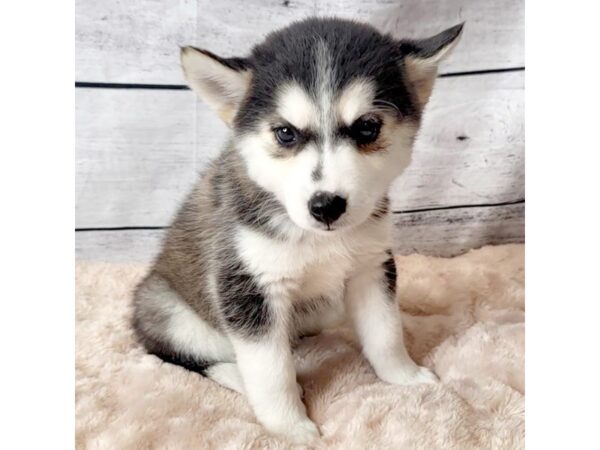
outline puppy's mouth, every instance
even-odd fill
[[[344,228],[341,224],[333,223],[322,223],[314,221],[310,221],[310,223],[308,224],[301,225],[301,227],[308,231],[319,234],[326,235],[333,234],[334,232]]]
[[[323,231],[330,232],[335,231],[336,229],[333,225],[329,224],[326,224],[323,229],[325,230]]]
[[[334,224],[327,221],[326,220],[323,224],[322,222],[322,229],[325,231],[334,231],[335,229]]]
[[[320,232],[325,234],[329,234],[337,231],[342,230],[348,226],[343,223],[338,223],[337,221],[332,223],[313,223],[311,228],[315,231]]]

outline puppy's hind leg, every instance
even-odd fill
[[[134,297],[134,316],[133,325],[139,340],[148,352],[171,364],[178,365],[207,377],[227,388],[240,393],[246,393],[231,341],[223,332],[217,330],[199,316],[168,284],[161,276],[152,273],[138,288]],[[303,392],[298,384],[298,393]]]
[[[140,285],[134,294],[134,310],[133,325],[139,340],[149,353],[156,355],[164,361],[182,366],[189,370],[205,375],[210,367],[217,363],[224,362],[234,362],[235,356],[232,345],[226,335],[201,318],[161,276],[155,273],[149,275]]]
[[[212,365],[205,370],[205,375],[211,379],[225,387],[242,394],[245,394],[242,378],[236,363],[228,362],[220,362]]]

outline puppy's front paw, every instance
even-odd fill
[[[393,373],[380,376],[383,380],[393,384],[404,385],[431,384],[439,382],[439,378],[429,369],[425,367],[415,365],[409,367],[404,370],[396,371]]]
[[[298,422],[292,423],[285,427],[281,426],[276,427],[276,429],[270,429],[273,433],[285,438],[295,444],[304,445],[309,445],[315,442],[320,436],[319,430],[315,424],[307,418]]]
[[[411,384],[434,384],[439,382],[439,378],[433,371],[428,368],[422,366],[418,366],[418,370],[411,380]]]

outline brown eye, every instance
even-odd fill
[[[354,122],[350,128],[350,135],[359,145],[364,144],[368,144],[374,142],[378,138],[381,126],[381,122],[374,118],[363,119],[365,118],[360,118]]]
[[[286,127],[281,127],[275,128],[274,133],[276,138],[280,145],[286,147],[290,147],[296,144],[298,139],[298,135],[295,129],[289,126],[284,126]]]

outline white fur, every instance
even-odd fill
[[[338,117],[341,122],[349,126],[361,116],[369,112],[372,108],[373,100],[375,97],[375,88],[374,83],[366,79],[358,79],[351,82],[342,92],[337,102],[336,111]]]
[[[347,310],[351,317],[365,355],[380,378],[390,383],[405,384],[436,381],[434,374],[414,363],[405,348],[400,314],[384,283],[382,263],[389,257],[387,250],[391,248],[391,220],[389,215],[375,220],[370,218],[381,199],[386,195],[393,180],[403,172],[410,162],[417,124],[410,120],[400,121],[398,116],[374,105],[375,87],[371,80],[355,79],[334,99],[335,73],[327,45],[317,40],[315,68],[316,100],[294,81],[276,88],[278,118],[265,117],[257,131],[236,136],[235,145],[244,159],[249,177],[283,204],[288,215],[272,217],[270,222],[285,232],[287,239],[273,238],[245,226],[233,230],[237,252],[265,294],[272,320],[267,336],[244,338],[232,334],[228,341],[179,305],[169,334],[183,350],[191,350],[199,338],[214,340],[214,352],[235,353],[236,364],[217,364],[207,370],[208,376],[230,388],[246,394],[260,422],[272,432],[288,436],[294,443],[310,444],[318,435],[318,429],[308,418],[298,390],[289,339],[300,330],[315,331],[343,320]],[[243,72],[238,73],[197,52],[183,52],[183,64],[189,84],[228,121],[232,118],[248,86],[249,76]],[[376,112],[382,121],[379,139],[372,149],[358,147],[347,139],[339,138],[337,129],[349,126],[361,116]],[[310,216],[308,201],[319,190],[344,196],[347,202],[346,210],[330,229]],[[426,61],[407,61],[407,70],[423,106],[429,96],[438,61],[451,50],[451,46]],[[297,153],[282,154],[271,130],[277,120],[319,135],[320,139],[308,143]],[[317,302],[323,298],[323,309],[307,315],[298,324],[293,315],[296,302]],[[209,290],[216,292],[214,276]],[[320,168],[321,176],[313,177],[316,168]],[[215,85],[221,86],[220,92],[212,92]]]
[[[240,227],[236,234],[238,251],[245,263],[264,286],[277,285],[281,292],[277,302],[301,301],[322,295],[332,299],[330,307],[325,310],[325,316],[329,315],[323,326],[330,326],[344,321],[344,312],[348,309],[367,357],[380,377],[386,381],[402,384],[421,380],[421,370],[410,358],[404,346],[400,315],[395,303],[391,300],[381,279],[381,264],[389,257],[385,251],[390,245],[391,220],[384,220],[376,222],[370,222],[344,233],[336,233],[329,237],[311,234],[298,241],[284,241],[270,238],[248,227]],[[319,329],[317,323],[307,323],[305,327]],[[344,291],[344,281],[349,279],[347,289]],[[425,382],[432,379],[425,377]],[[314,318],[322,317],[321,313]]]
[[[288,122],[298,129],[304,129],[318,126],[318,111],[314,103],[302,88],[297,83],[292,83],[282,87],[279,92],[278,97],[278,113],[284,121]]]
[[[189,305],[182,301],[176,293],[169,289],[164,292],[160,298],[163,303],[170,311],[170,317],[167,329],[167,334],[172,345],[182,353],[196,356],[201,359],[224,361],[235,361],[235,356],[232,345],[225,335],[216,330],[198,316]]]
[[[235,232],[237,251],[246,265],[263,285],[274,283],[285,283],[287,288],[295,292],[297,297],[307,299],[313,298],[319,295],[332,295],[343,288],[344,280],[353,274],[359,261],[363,263],[380,257],[391,245],[391,220],[384,218],[377,221],[368,221],[352,229],[340,230],[326,234],[304,233],[295,240],[290,239],[284,240],[269,237],[249,227],[241,226]]]
[[[242,137],[239,148],[247,163],[249,174],[258,184],[276,195],[285,206],[293,224],[284,217],[273,217],[273,221],[287,224],[288,239],[274,238],[242,225],[233,230],[237,251],[245,265],[266,292],[266,299],[275,318],[268,335],[257,338],[240,338],[231,334],[229,341],[235,353],[236,366],[223,366],[209,370],[208,375],[228,387],[245,393],[259,421],[271,432],[285,435],[296,443],[311,443],[318,435],[317,427],[308,418],[297,387],[290,342],[293,333],[304,331],[315,332],[344,321],[347,308],[352,316],[366,356],[383,380],[394,383],[431,382],[434,377],[425,369],[419,368],[409,357],[402,340],[400,316],[375,276],[391,247],[391,218],[387,216],[376,220],[368,219],[376,203],[386,192],[394,176],[408,164],[414,129],[407,126],[383,128],[382,134],[394,144],[393,151],[364,156],[347,144],[340,144],[334,149],[306,148],[293,158],[273,158],[269,152],[267,137],[261,134]],[[320,189],[338,190],[348,197],[349,211],[341,218],[342,226],[331,232],[321,230],[307,218],[307,202],[314,191]],[[206,324],[194,322],[183,308],[179,315],[178,326],[172,329],[173,337],[183,346],[202,336],[206,339]],[[328,299],[323,309],[305,318],[303,323],[291,323],[291,312],[296,301],[314,300],[323,297]],[[323,179],[318,183],[312,182],[310,174],[320,155],[324,158]],[[218,352],[229,347],[220,343],[224,337],[214,336]],[[238,370],[242,382],[235,377]],[[352,280],[345,288],[345,280]]]
[[[306,323],[299,325],[304,330],[319,331],[321,326],[331,326],[344,320],[347,306],[366,355],[378,375],[385,381],[398,384],[433,382],[436,377],[427,369],[421,368],[414,363],[405,349],[399,312],[383,285],[381,264],[390,256],[385,251],[390,245],[391,220],[387,218],[378,221],[366,222],[357,227],[325,236],[308,232],[293,240],[283,240],[269,237],[248,227],[240,226],[235,233],[237,250],[245,264],[267,292],[266,298],[274,314],[275,324],[268,336],[255,340],[232,338],[240,371],[249,400],[257,416],[266,428],[277,434],[285,434],[295,442],[310,443],[319,433],[307,417],[295,384],[295,374],[290,346],[290,334],[299,331],[292,329],[290,318],[293,302],[324,296],[330,300],[324,310],[307,318]],[[345,290],[346,279],[351,280]]]
[[[233,338],[232,341],[236,352],[239,370],[244,381],[245,391],[249,401],[259,421],[272,433],[286,436],[295,443],[302,444],[309,444],[319,436],[319,432],[316,426],[306,415],[306,409],[301,399],[301,393],[297,386],[295,369],[286,328],[287,322],[284,317],[285,312],[290,310],[283,304],[276,304],[276,299],[271,299],[270,304],[281,310],[276,323],[269,336],[256,341],[252,340]]]
[[[303,229],[318,232],[325,231],[325,225],[315,220],[310,214],[307,207],[309,199],[318,191],[334,192],[345,197],[348,203],[347,210],[332,226],[336,229],[353,227],[364,222],[374,209],[377,203],[387,192],[391,183],[410,163],[413,144],[417,129],[416,125],[410,122],[397,124],[394,119],[385,115],[380,138],[388,143],[387,148],[371,154],[360,153],[351,143],[342,140],[334,142],[328,131],[320,128],[325,138],[321,148],[312,143],[305,146],[302,151],[292,157],[272,158],[272,149],[275,144],[270,128],[266,123],[260,133],[242,136],[238,147],[247,165],[249,175],[256,183],[266,190],[273,193],[284,206],[293,222]],[[288,86],[282,91],[288,94],[278,97],[286,101],[302,98],[296,105],[280,105],[278,109],[299,115],[295,120],[307,120],[302,116],[316,109],[323,115],[323,104],[311,104],[307,94],[302,95]],[[368,86],[360,83],[346,92],[342,102],[349,109],[341,113],[348,118],[364,110]],[[312,180],[312,173],[318,164],[322,164],[322,179],[316,182]],[[356,102],[351,101],[349,95],[360,91],[363,98]],[[323,128],[331,127],[331,118],[321,122]]]
[[[399,313],[391,309],[383,287],[360,276],[361,272],[375,273],[387,257],[386,252],[391,246],[391,218],[369,219],[377,203],[387,192],[392,181],[409,163],[416,127],[409,123],[399,125],[385,115],[381,135],[388,143],[389,149],[364,155],[348,142],[336,142],[326,131],[323,147],[318,149],[313,142],[293,157],[273,158],[274,139],[269,124],[264,122],[261,132],[240,136],[236,144],[245,161],[249,176],[261,187],[274,194],[287,210],[287,217],[272,217],[272,222],[284,226],[288,239],[273,238],[248,227],[241,226],[233,230],[238,254],[261,287],[267,291],[266,300],[275,314],[269,335],[255,339],[230,336],[244,391],[260,422],[273,433],[284,434],[296,443],[310,443],[319,432],[307,416],[297,388],[290,344],[291,335],[300,332],[316,332],[344,321],[347,308],[355,319],[364,314],[364,322],[354,321],[366,355],[382,379],[396,383],[431,381],[432,377],[426,369],[419,368],[408,356],[402,339]],[[329,118],[318,122],[326,129],[335,125],[336,117],[331,101],[314,103],[297,86],[287,85],[281,92],[279,114],[295,126],[310,125],[314,117]],[[310,197],[319,189],[338,193],[348,198],[347,212],[336,222],[334,231],[327,231],[310,216],[307,206]],[[291,312],[296,301],[313,300],[326,297],[328,303],[313,314],[304,317],[302,323],[291,323]],[[240,384],[235,377],[235,366],[214,369],[208,375],[236,391]],[[350,96],[343,100],[354,116],[363,110],[367,88],[363,86],[361,102],[353,103]],[[323,177],[315,183],[311,175],[318,163],[322,163]],[[345,289],[346,280],[359,277]],[[192,334],[183,327],[182,338]],[[323,86],[323,96],[327,99],[326,82]],[[348,95],[356,94],[359,87],[354,87]],[[326,70],[321,78],[328,80]],[[344,298],[345,291],[353,294]]]
[[[333,89],[334,77],[332,65],[332,58],[325,42],[319,39],[316,46],[316,70],[317,72],[316,83],[318,87],[318,107],[320,130],[324,139],[324,144],[325,150],[330,149],[332,135],[335,125],[335,116],[333,113]]]
[[[181,52],[181,62],[185,77],[191,88],[213,108],[214,108],[226,124],[231,125],[236,112],[247,90],[251,76],[248,71],[237,71],[229,68],[207,55],[191,47],[184,47]]]
[[[349,312],[360,340],[365,355],[373,367],[379,378],[387,382],[395,384],[413,384],[427,382],[433,382],[437,379],[434,374],[427,369],[419,366],[410,358],[404,343],[400,313],[395,302],[391,301],[379,276],[381,274],[367,269],[349,281],[347,301]]]
[[[232,362],[226,362],[224,363],[217,363],[210,366],[206,371],[206,376],[226,387],[239,393],[244,394],[245,392],[241,375],[239,372],[238,365]]]

